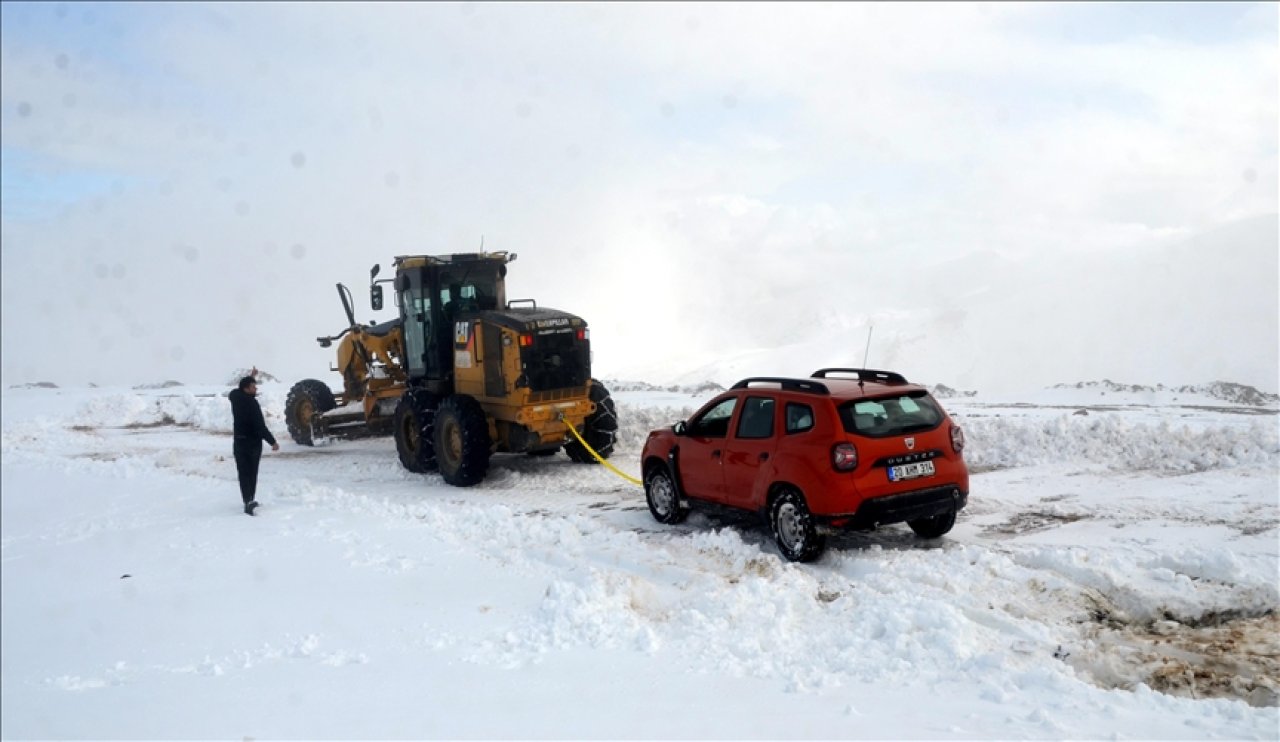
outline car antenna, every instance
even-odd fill
[[[868,334],[862,367],[864,369],[868,366],[866,366],[869,356],[869,350],[873,329],[874,331],[874,325],[869,326]],[[860,372],[858,384],[861,390],[865,393],[864,382],[862,376],[863,376]]]

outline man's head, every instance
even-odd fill
[[[252,396],[256,396],[257,388],[256,379],[252,376],[246,376],[241,379],[239,383],[239,389],[243,392]]]

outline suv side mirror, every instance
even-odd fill
[[[383,287],[380,285],[375,285],[371,287],[371,305],[373,310],[378,311],[383,308]]]
[[[683,436],[687,434],[687,425],[685,421],[679,421],[672,428],[675,435],[679,436]]]

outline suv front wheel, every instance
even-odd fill
[[[645,481],[646,499],[652,515],[658,522],[670,525],[682,522],[688,514],[688,510],[680,504],[676,489],[668,469],[664,466],[656,466]]]
[[[792,489],[785,489],[773,501],[769,510],[769,519],[773,535],[780,551],[788,560],[798,562],[809,562],[819,558],[825,547],[825,539],[818,533],[812,517],[802,494]]]

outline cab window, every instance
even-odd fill
[[[786,434],[793,434],[808,431],[814,427],[814,416],[812,408],[807,405],[795,403],[787,403],[785,408],[786,424]]]
[[[775,403],[772,398],[756,397],[747,397],[737,425],[736,437],[740,439],[765,439],[773,436]]]
[[[726,437],[730,420],[737,403],[737,397],[731,397],[720,402],[689,424],[688,429],[688,435],[696,437],[722,438]]]
[[[447,315],[465,311],[490,310],[498,308],[500,276],[497,269],[491,266],[482,266],[473,265],[441,271],[439,296],[441,305]]]

